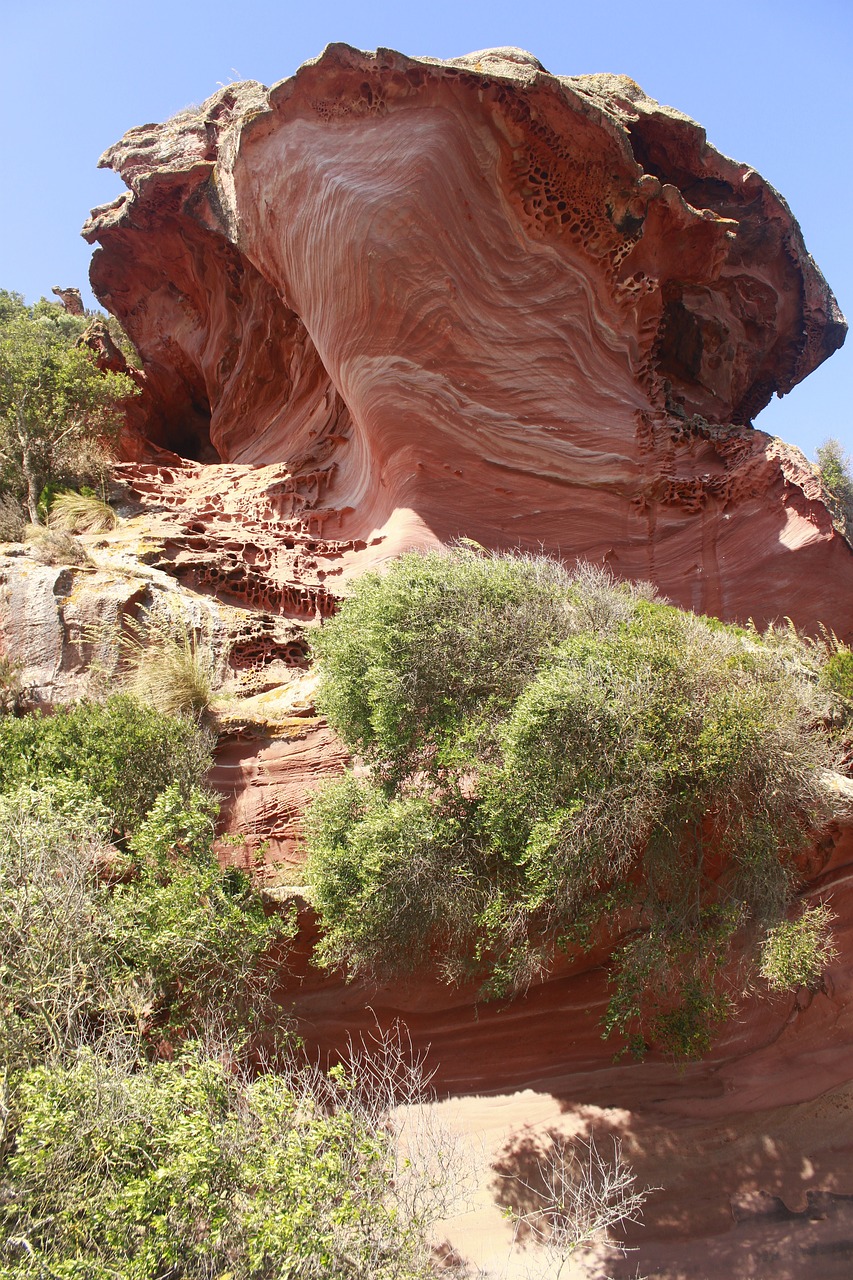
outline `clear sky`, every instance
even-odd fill
[[[759,170],[786,197],[802,227],[807,246],[853,321],[853,250],[848,222],[853,204],[853,3],[849,0],[630,0],[424,0],[418,5],[365,0],[148,0],[144,3],[81,4],[78,0],[0,0],[0,46],[5,48],[0,94],[3,127],[0,139],[0,286],[19,291],[31,302],[57,285],[83,287],[89,305],[95,305],[86,283],[90,250],[78,233],[91,206],[111,200],[123,187],[116,175],[95,169],[98,156],[130,126],[163,119],[235,79],[281,80],[330,42],[344,41],[362,48],[391,47],[412,55],[450,57],[490,46],[516,45],[531,51],[558,75],[608,71],[629,74],[651,95],[702,122],[713,145]],[[755,424],[800,446],[811,458],[819,441],[833,434],[853,453],[853,336],[845,347],[782,401],[774,400]]]

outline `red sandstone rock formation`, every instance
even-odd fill
[[[0,620],[7,651],[31,654],[32,682],[49,698],[72,695],[84,673],[83,622],[116,616],[171,590],[211,617],[225,665],[264,688],[263,675],[286,667],[300,688],[310,627],[330,611],[347,576],[411,543],[427,545],[459,533],[496,546],[520,544],[607,560],[619,574],[649,578],[676,601],[728,617],[788,615],[853,636],[853,553],[832,526],[817,477],[798,454],[747,425],[775,390],[786,392],[843,341],[844,324],[783,200],[752,171],[717,154],[694,122],[649,100],[624,77],[552,78],[528,55],[501,49],[446,63],[335,47],[278,87],[230,86],[195,112],[132,132],[107,155],[132,190],[90,222],[95,289],[136,341],[145,371],[120,482],[124,514],[143,513],[145,549],[133,527],[88,542],[96,571],[37,567],[18,552],[0,563],[0,585],[13,605]],[[680,1071],[660,1059],[614,1064],[599,1031],[606,995],[606,954],[590,956],[507,1007],[476,1007],[471,991],[450,992],[429,979],[370,991],[309,969],[310,913],[282,997],[295,1002],[306,1042],[321,1053],[339,1051],[347,1033],[403,1016],[419,1047],[428,1043],[463,1129],[485,1134],[495,1176],[550,1129],[618,1131],[641,1180],[665,1188],[648,1206],[640,1256],[606,1262],[606,1273],[715,1278],[842,1276],[849,1247],[850,1139],[853,951],[850,827],[825,840],[809,892],[827,894],[838,913],[839,956],[821,993],[749,1003],[704,1062]],[[310,717],[310,698],[272,725],[233,716],[214,771],[230,828],[246,834],[245,860],[269,837],[271,859],[294,860],[304,799],[325,771],[341,769],[345,755],[322,722]],[[486,1244],[501,1230],[496,1212],[480,1227]]]
[[[843,342],[846,326],[785,202],[756,172],[717,153],[694,121],[649,99],[625,76],[556,77],[519,50],[491,50],[447,62],[335,46],[269,91],[256,83],[228,86],[195,111],[132,130],[101,161],[121,173],[131,191],[93,214],[84,234],[101,245],[92,264],[92,286],[137,343],[145,366],[149,438],[197,460],[285,466],[295,496],[292,530],[365,547],[362,562],[464,533],[490,546],[543,546],[565,556],[605,560],[623,577],[650,578],[677,603],[729,618],[820,620],[853,635],[853,554],[834,528],[806,460],[746,425],[775,392],[786,393]]]

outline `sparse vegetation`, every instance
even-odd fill
[[[204,627],[194,627],[186,616],[179,612],[143,610],[138,619],[123,621],[123,631],[116,637],[119,654],[119,677],[133,696],[167,716],[190,716],[197,719],[210,709],[219,681],[213,650]]]
[[[9,494],[0,492],[0,542],[18,542],[23,541],[26,523],[24,511],[19,501]]]
[[[604,1238],[627,1223],[639,1221],[643,1204],[652,1189],[638,1187],[635,1175],[624,1159],[619,1141],[613,1138],[611,1154],[605,1159],[593,1137],[569,1141],[561,1133],[546,1133],[541,1145],[528,1152],[529,1175],[501,1174],[504,1181],[498,1196],[515,1228],[517,1240],[525,1246],[531,1239],[542,1247],[545,1260],[542,1276],[558,1280],[570,1258],[579,1251]]]
[[[5,655],[0,655],[0,716],[17,712],[23,692],[21,676],[22,665],[19,660],[12,659]]]
[[[509,997],[551,966],[556,951],[615,938],[613,995],[606,1024],[641,1054],[650,1043],[680,1055],[697,1056],[738,995],[730,964],[748,937],[753,956],[763,935],[784,920],[795,886],[794,857],[825,817],[818,770],[831,759],[825,736],[814,727],[821,694],[817,653],[802,646],[801,662],[750,632],[679,611],[588,567],[571,576],[551,561],[457,551],[452,554],[406,555],[382,575],[366,575],[317,639],[322,675],[319,703],[353,751],[368,765],[367,777],[348,776],[320,793],[307,817],[310,883],[325,931],[319,952],[323,963],[370,975],[410,970],[432,957],[451,982],[479,975],[484,995]]]
[[[76,566],[86,564],[88,557],[84,546],[72,533],[38,525],[27,525],[25,531],[26,540],[30,548],[30,554],[42,564]]]

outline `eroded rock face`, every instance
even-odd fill
[[[694,121],[649,99],[625,76],[550,76],[530,54],[501,48],[446,62],[334,45],[270,91],[254,82],[227,87],[194,112],[132,130],[102,158],[128,182],[129,193],[94,213],[84,233],[101,246],[92,262],[92,287],[131,335],[143,357],[150,442],[199,461],[285,467],[295,499],[287,516],[290,536],[318,535],[358,549],[347,573],[412,545],[431,545],[462,533],[489,546],[519,545],[605,561],[622,577],[649,578],[679,604],[732,619],[790,617],[805,626],[824,621],[842,635],[853,634],[853,553],[834,528],[810,465],[747,424],[775,392],[786,393],[842,343],[847,328],[784,200],[756,172],[717,153]]]

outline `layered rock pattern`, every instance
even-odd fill
[[[119,171],[131,190],[93,215],[85,234],[100,245],[92,264],[92,286],[130,333],[143,358],[150,443],[200,461],[286,468],[288,478],[276,516],[356,550],[353,571],[408,545],[432,545],[462,533],[488,546],[522,545],[608,562],[621,577],[648,578],[679,604],[730,618],[821,620],[844,636],[853,633],[853,554],[834,528],[808,463],[747,425],[775,392],[786,393],[844,341],[845,324],[784,200],[753,170],[719,154],[692,120],[649,99],[625,76],[552,77],[529,54],[503,48],[445,62],[336,45],[270,90],[253,83],[227,87],[196,111],[130,131],[101,161]]]

